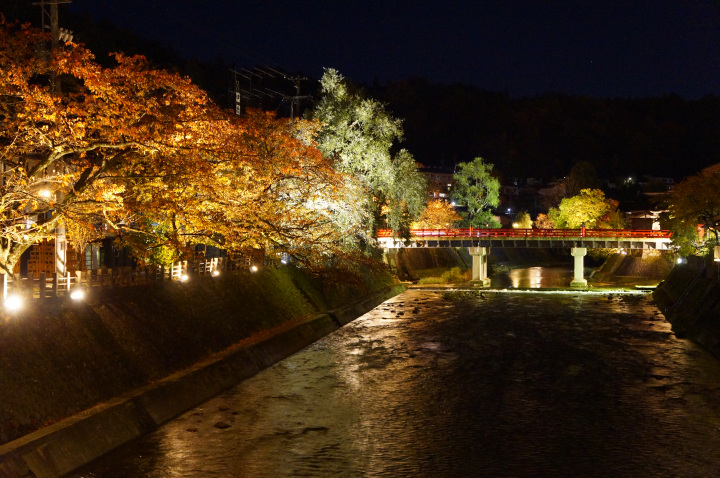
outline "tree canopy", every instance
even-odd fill
[[[443,200],[436,200],[430,200],[419,218],[411,223],[411,229],[442,229],[451,228],[456,222],[460,222],[462,218],[451,204]]]
[[[593,228],[622,228],[627,226],[626,221],[623,216],[617,209],[618,205],[617,201],[605,197],[604,192],[598,189],[582,189],[578,195],[562,199],[557,208],[551,208],[548,214],[548,218],[556,228],[578,228],[582,227]]]
[[[373,234],[379,220],[397,232],[409,226],[409,221],[418,216],[424,208],[426,185],[425,179],[419,172],[412,155],[407,150],[401,150],[393,154],[393,148],[403,138],[402,121],[392,117],[381,103],[353,91],[343,76],[334,69],[327,69],[321,80],[322,96],[315,109],[310,116],[322,124],[316,135],[318,147],[326,157],[330,158],[338,170],[349,175],[353,189],[364,188],[364,193],[358,195],[356,206],[365,212],[358,219],[363,221],[364,239],[368,240]]]
[[[80,244],[109,233],[117,232],[139,260],[175,260],[191,253],[195,244],[213,244],[234,252],[254,248],[289,253],[310,266],[349,251],[366,215],[356,212],[355,205],[367,200],[366,183],[348,174],[353,168],[337,168],[337,156],[324,155],[316,146],[321,124],[306,120],[286,121],[267,113],[253,112],[242,118],[220,109],[187,78],[152,68],[143,57],[114,54],[115,65],[101,68],[87,49],[71,43],[49,55],[40,55],[48,35],[27,27],[3,23],[0,28],[0,159],[3,179],[0,188],[0,268],[10,274],[23,251],[41,239],[52,236],[55,226],[66,223],[70,240]],[[393,208],[413,212],[417,209],[417,189],[408,188],[408,194],[398,195],[392,188],[412,184],[414,161],[404,152],[391,161],[386,193]],[[388,165],[366,162],[364,181],[376,173],[374,168]]]
[[[459,163],[454,178],[455,182],[450,196],[467,210],[460,213],[468,225],[475,227],[500,227],[499,223],[493,216],[492,209],[499,204],[499,193],[500,185],[498,179],[492,176],[493,164],[485,163],[483,159],[479,157],[468,163]]]
[[[662,219],[663,225],[673,232],[673,244],[679,248],[681,254],[700,254],[705,252],[708,244],[718,244],[718,226],[720,222],[720,174],[707,172],[688,177],[674,186],[667,198],[668,211]],[[702,228],[704,233],[701,237],[698,233],[698,227]]]

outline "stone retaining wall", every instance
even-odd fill
[[[258,343],[234,346],[189,368],[146,386],[115,398],[16,440],[0,446],[0,477],[58,477],[70,472],[132,439],[144,434],[172,418],[214,396],[244,379],[309,345],[403,291],[405,286],[397,284],[316,316],[287,330],[283,330]]]
[[[667,278],[658,287],[653,294],[653,298],[658,306],[672,326],[674,333],[679,337],[686,337],[698,343],[716,357],[720,359],[720,283],[716,269],[717,265],[703,258],[690,257],[687,263],[676,266]]]

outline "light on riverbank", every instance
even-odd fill
[[[85,297],[85,291],[81,288],[76,288],[71,291],[70,296],[71,300],[78,301],[83,300]]]
[[[22,308],[23,302],[21,297],[17,295],[9,295],[4,302],[5,308],[10,311],[16,311]]]

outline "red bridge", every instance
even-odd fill
[[[583,287],[588,284],[583,275],[583,260],[588,248],[631,249],[647,249],[670,250],[671,232],[664,230],[613,229],[489,229],[467,228],[465,229],[410,229],[410,238],[406,240],[394,236],[391,230],[384,229],[378,230],[378,242],[381,248],[390,249],[409,247],[468,247],[473,259],[473,282],[480,285],[489,285],[487,274],[487,256],[490,247],[543,248],[570,248],[574,261],[574,278],[570,286]]]
[[[383,248],[410,247],[568,247],[645,249],[668,249],[672,233],[666,230],[612,229],[491,229],[466,228],[462,229],[410,229],[410,238],[408,242],[394,236],[390,229],[378,229],[378,241]]]

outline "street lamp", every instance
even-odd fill
[[[19,310],[22,306],[22,298],[18,295],[11,295],[6,298],[4,302],[5,308],[12,312]]]

